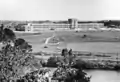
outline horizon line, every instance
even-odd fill
[[[64,20],[66,19],[61,20],[63,19],[58,20],[60,19],[56,20],[45,19],[43,20],[34,20],[36,19],[32,20],[26,20],[14,19],[10,19],[12,20],[8,19],[2,20],[1,18],[0,22],[5,21],[27,21],[25,22],[30,21],[54,21],[52,22],[59,21],[69,21],[67,20],[70,19],[77,19],[79,21],[108,21],[112,20],[116,21],[120,21],[120,19],[107,19],[95,20],[80,20],[76,18],[69,18],[68,19]]]

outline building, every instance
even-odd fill
[[[91,22],[87,22],[81,23],[77,21],[79,20],[75,19],[71,18],[73,19],[68,19],[67,21],[63,22],[50,22],[52,21],[41,23],[27,23],[29,24],[25,26],[25,31],[28,32],[38,31],[51,30],[63,30],[74,29],[79,28],[77,29],[87,30],[91,30],[98,29],[104,27],[104,24],[102,23]]]
[[[26,25],[25,30],[26,32],[30,32],[31,30],[31,32],[35,31],[39,31],[50,30],[56,30],[54,29],[59,30],[69,29],[70,24],[60,23],[39,23],[41,24],[37,23],[39,24],[35,23],[28,23],[28,25]]]
[[[25,32],[33,32],[34,27],[33,27],[31,23],[28,23],[25,27]]]
[[[98,30],[99,28],[103,28],[104,26],[104,24],[102,23],[79,23],[78,26],[78,28],[80,28],[84,30],[94,30],[94,29]]]
[[[69,28],[72,29],[78,28],[78,21],[79,20],[75,19],[71,18],[73,19],[68,19],[68,23],[70,24]]]

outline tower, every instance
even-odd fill
[[[33,27],[31,23],[27,23],[29,24],[25,27],[25,31],[28,32],[33,32]]]
[[[68,19],[68,23],[70,24],[69,28],[72,29],[78,28],[78,20],[76,19]]]

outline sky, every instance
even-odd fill
[[[77,18],[79,20],[120,20],[120,0],[0,0],[0,20],[67,20],[69,18]]]

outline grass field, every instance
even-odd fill
[[[33,50],[34,52],[43,51],[48,51],[53,52],[51,51],[55,52],[56,51],[56,47],[62,47],[60,48],[68,47],[79,50],[83,50],[84,48],[90,51],[92,51],[90,50],[98,52],[102,51],[107,52],[111,52],[112,54],[112,51],[118,53],[116,52],[120,52],[120,32],[116,31],[102,31],[104,32],[98,31],[94,32],[90,31],[84,32],[77,32],[77,33],[74,31],[58,31],[54,32],[47,32],[35,34],[32,34],[16,33],[17,37],[22,38],[23,38],[29,42],[33,46]],[[51,37],[54,33],[56,38],[57,37],[61,43],[61,44],[57,46],[53,46],[49,45],[47,45],[51,47],[45,48],[44,47],[44,43],[46,38]],[[69,46],[74,43],[79,43],[80,45],[75,45]],[[79,47],[81,49],[76,49]],[[91,44],[89,43],[94,42]],[[78,46],[77,47],[77,48],[74,47]],[[100,43],[97,43],[98,42]],[[95,45],[92,45],[93,44]]]

